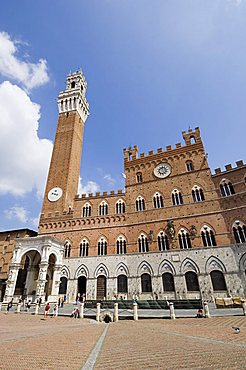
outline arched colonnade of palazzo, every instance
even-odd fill
[[[29,299],[33,301],[38,298],[42,298],[42,301],[47,300],[56,301],[58,296],[63,255],[63,243],[52,237],[46,236],[39,237],[23,238],[18,239],[16,245],[10,267],[9,272],[4,299],[5,303],[15,297],[20,297]]]

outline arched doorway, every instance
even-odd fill
[[[102,300],[106,299],[106,277],[103,275],[101,275],[97,277],[97,300]]]
[[[141,275],[141,285],[142,293],[148,293],[152,292],[152,287],[151,276],[149,274],[145,273]]]
[[[61,277],[60,280],[59,293],[57,294],[66,295],[67,289],[67,277]]]
[[[45,292],[45,296],[47,300],[48,298],[48,296],[52,294],[53,277],[54,273],[54,267],[56,262],[56,258],[54,254],[52,254],[49,256],[49,260],[48,263],[49,263],[46,276]]]
[[[210,274],[212,282],[214,292],[215,291],[227,291],[227,289],[225,281],[224,275],[221,271],[217,270],[212,270]]]
[[[86,290],[87,280],[85,276],[80,276],[78,279],[78,293],[82,298],[83,294],[86,299]]]

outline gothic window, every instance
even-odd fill
[[[159,251],[162,251],[169,250],[169,241],[167,235],[161,230],[158,235],[158,245]]]
[[[201,202],[205,200],[204,194],[202,189],[197,185],[195,185],[194,187],[193,185],[192,192],[193,201],[196,202]]]
[[[220,184],[220,188],[221,194],[223,197],[229,196],[235,194],[235,192],[234,188],[232,184],[229,180],[225,179],[223,179]]]
[[[162,275],[163,287],[164,292],[173,292],[175,291],[174,280],[173,275],[171,273],[167,272]]]
[[[227,290],[225,280],[224,275],[221,271],[217,270],[213,270],[215,271],[211,271],[210,275],[212,283],[213,289],[215,291],[225,291]]]
[[[88,250],[89,244],[87,239],[83,239],[80,244],[80,257],[84,257],[88,256]]]
[[[195,170],[194,169],[193,162],[191,161],[187,161],[186,164],[186,168],[188,172]]]
[[[107,255],[107,242],[105,238],[103,237],[102,236],[98,242],[98,255],[101,256],[103,255]]]
[[[125,202],[120,199],[119,199],[116,204],[116,214],[120,214],[125,213]]]
[[[145,234],[142,233],[139,237],[138,239],[139,251],[141,253],[149,252],[149,246],[148,239]]]
[[[214,231],[208,226],[206,225],[205,224],[201,230],[201,236],[203,244],[203,246],[214,246],[218,245],[216,243]]]
[[[186,249],[191,248],[191,243],[190,238],[188,233],[185,229],[181,229],[178,234],[179,243],[180,249]]]
[[[83,217],[90,217],[91,215],[91,207],[90,203],[86,203],[83,208]]]
[[[117,254],[126,254],[126,240],[124,236],[119,236],[116,241]]]
[[[142,293],[145,293],[152,292],[152,288],[151,277],[149,274],[145,273],[141,275],[141,283]]]
[[[136,201],[136,209],[137,211],[141,211],[145,210],[145,202],[143,197],[142,196],[138,196],[137,200]]]
[[[174,189],[172,192],[172,201],[173,205],[182,205],[183,203],[183,198],[181,193],[178,189]]]
[[[103,200],[99,206],[99,214],[100,216],[104,216],[108,214],[108,204],[104,201]]]
[[[69,258],[70,256],[71,250],[71,246],[69,241],[66,241],[64,245],[64,256],[65,258]]]
[[[119,275],[117,278],[117,289],[118,293],[127,293],[128,291],[128,281],[127,276],[123,275]]]
[[[235,242],[239,244],[241,243],[245,243],[246,241],[246,228],[245,224],[238,220],[234,222],[233,227],[233,232],[235,240]]]
[[[142,183],[142,173],[140,172],[139,171],[136,175],[137,183]]]
[[[187,289],[187,291],[197,291],[201,290],[199,288],[198,278],[196,273],[192,271],[189,271],[185,273],[185,277]]]
[[[72,81],[71,86],[71,88],[75,88],[75,81]]]
[[[160,208],[164,207],[164,204],[162,195],[158,192],[157,191],[154,195],[153,199],[154,207],[155,208]]]

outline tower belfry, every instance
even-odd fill
[[[73,208],[74,197],[77,193],[80,171],[80,167],[84,126],[86,120],[89,114],[89,105],[85,97],[87,86],[86,81],[81,70],[68,75],[66,81],[66,89],[58,94],[58,108],[59,114],[58,119],[58,123],[51,161],[48,176],[43,204],[42,213],[46,215],[47,212],[62,211],[66,212]]]

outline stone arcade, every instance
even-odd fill
[[[89,106],[85,96],[87,85],[82,71],[67,75],[66,89],[58,95],[59,118],[54,146],[39,225],[38,236],[17,239],[9,272],[5,295],[5,302],[14,296],[22,295],[34,298],[41,297],[55,301],[59,295],[66,295],[69,301],[74,301],[79,293],[90,299],[136,298],[141,299],[180,299],[237,296],[245,297],[246,291],[246,167],[243,161],[238,161],[235,168],[228,164],[224,171],[217,169],[213,175],[210,170],[198,127],[183,133],[184,145],[177,143],[173,149],[169,144],[165,150],[159,148],[156,153],[139,154],[137,145],[124,150],[125,191],[120,190],[86,195],[77,195],[84,125],[89,113]]]

